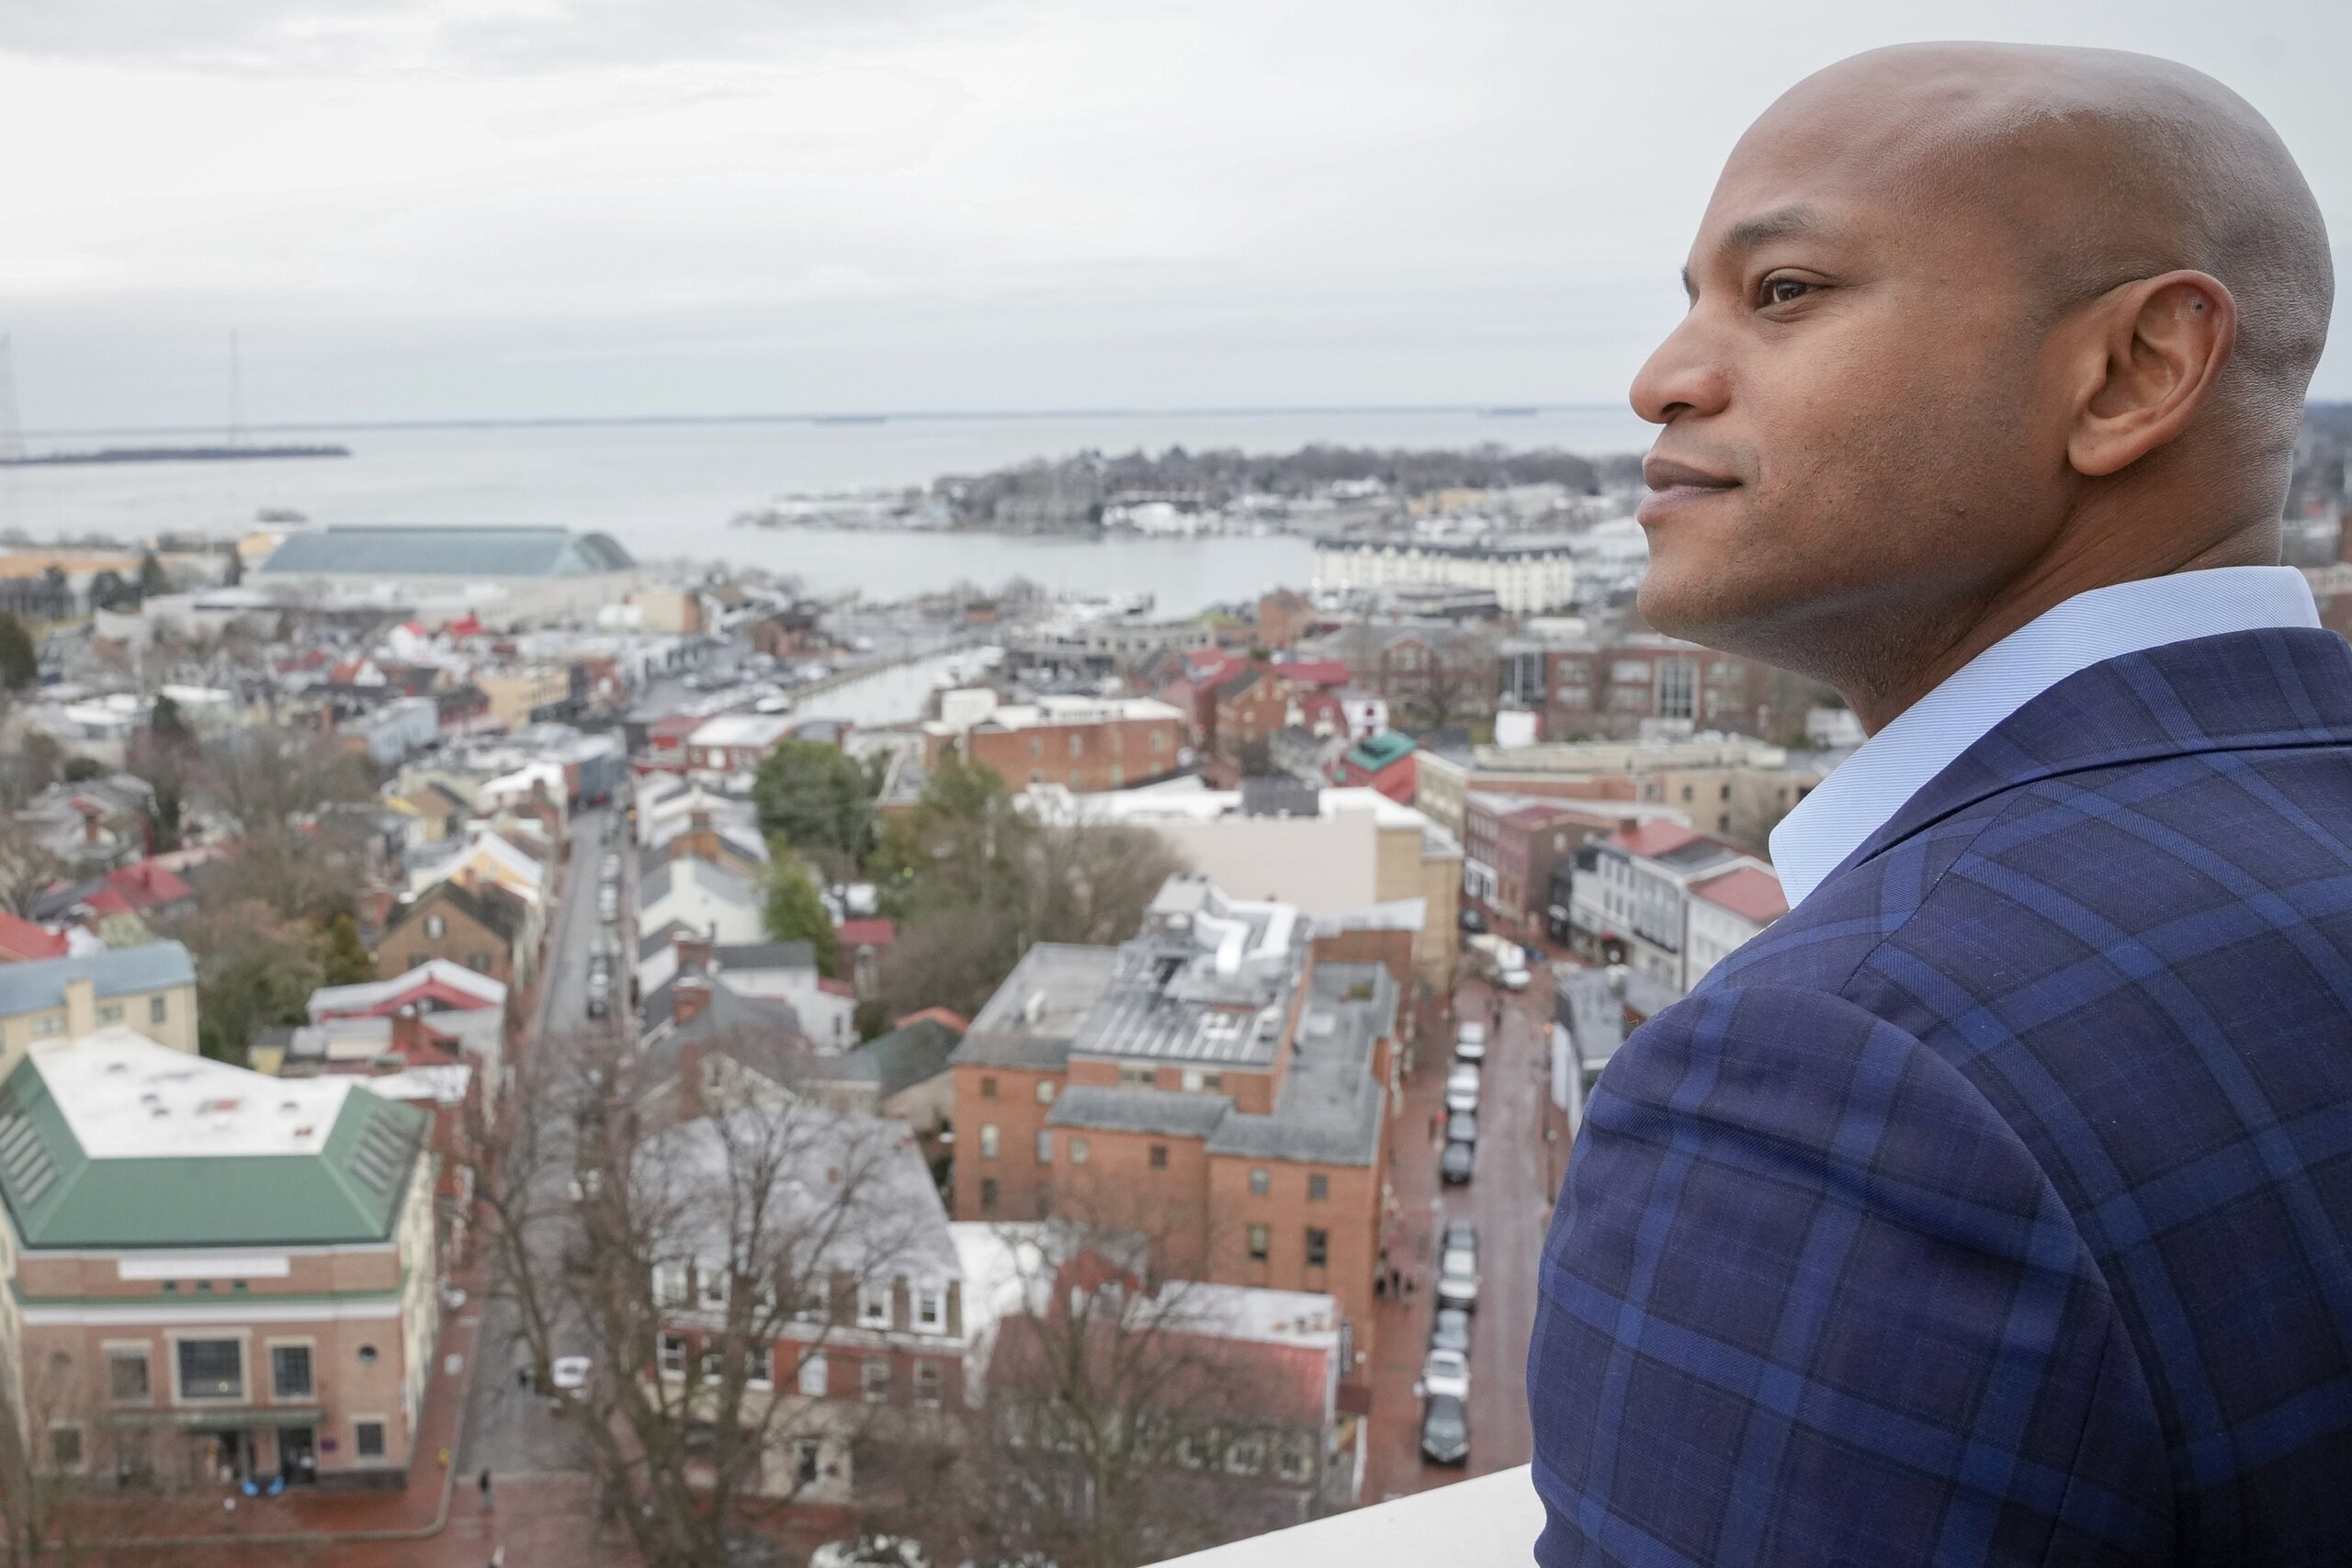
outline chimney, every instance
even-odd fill
[[[678,975],[684,976],[705,976],[711,968],[712,943],[709,938],[701,936],[690,937],[681,935],[674,942]]]
[[[94,807],[85,806],[82,807],[85,827],[85,843],[95,844],[99,841],[101,831],[101,811]]]
[[[68,1038],[79,1038],[93,1032],[96,1027],[95,988],[93,978],[84,976],[69,979],[63,987],[67,1015],[66,1034]]]
[[[710,982],[698,974],[682,975],[673,983],[673,1021],[680,1026],[687,1023],[706,1010],[710,1001]]]

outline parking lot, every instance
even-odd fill
[[[1389,1259],[1407,1278],[1407,1294],[1382,1303],[1374,1361],[1371,1446],[1363,1497],[1368,1502],[1528,1462],[1532,1432],[1523,1393],[1524,1366],[1532,1330],[1538,1259],[1553,1196],[1545,1172],[1544,1052],[1548,1031],[1549,976],[1540,968],[1527,991],[1512,997],[1475,980],[1457,993],[1454,1016],[1489,1023],[1488,1056],[1480,1070],[1477,1141],[1471,1181],[1443,1185],[1439,1174],[1451,1054],[1442,1043],[1428,1050],[1407,1090],[1391,1181],[1399,1204]],[[1478,1303],[1470,1315],[1469,1454],[1460,1467],[1426,1463],[1419,1451],[1423,1404],[1414,1392],[1430,1338],[1439,1269],[1438,1236],[1453,1218],[1472,1221],[1477,1238]]]

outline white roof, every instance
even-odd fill
[[[1011,730],[1133,720],[1182,720],[1185,715],[1172,705],[1151,698],[1102,698],[1070,695],[1047,695],[1027,704],[998,705],[975,718],[972,728],[989,727]],[[932,720],[922,727],[929,733],[959,733],[961,727]]]
[[[77,1142],[91,1158],[312,1155],[322,1152],[347,1095],[362,1079],[333,1077],[284,1080],[162,1046],[122,1026],[110,1026],[76,1040],[36,1043],[28,1053]]]
[[[461,1104],[465,1097],[472,1070],[467,1064],[413,1067],[398,1073],[358,1079],[369,1091],[389,1100],[445,1105]]]
[[[314,989],[308,1001],[309,1016],[314,1022],[326,1014],[364,1012],[414,992],[435,979],[452,988],[478,998],[481,1009],[502,1009],[507,996],[505,985],[450,960],[435,958],[388,979]]]
[[[792,716],[732,713],[715,716],[688,734],[685,744],[701,747],[772,747],[788,736],[802,720]]]

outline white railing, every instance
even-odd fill
[[[1178,1559],[1163,1568],[1420,1568],[1424,1565],[1467,1568],[1528,1563],[1544,1518],[1526,1466],[1426,1491]]]

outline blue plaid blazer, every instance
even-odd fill
[[[2286,628],[2183,641],[2091,667],[2029,702],[1932,781],[1804,903],[1626,1041],[1596,1088],[1547,1241],[1529,1372],[1544,1564],[2307,1563],[2352,1562],[2352,649],[2330,632]]]

